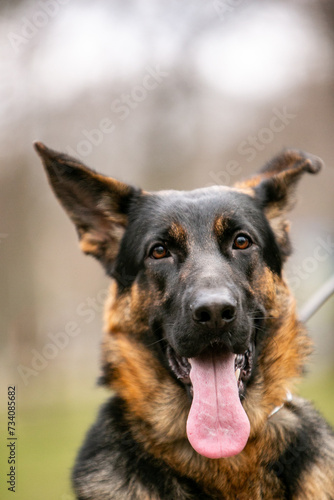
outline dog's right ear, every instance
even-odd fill
[[[79,161],[67,155],[52,150],[37,141],[34,146],[42,161],[46,170],[49,182],[58,199],[76,226],[82,251],[95,257],[101,262],[109,273],[117,252],[127,224],[129,207],[139,195],[141,191],[116,180],[97,173],[84,165]]]

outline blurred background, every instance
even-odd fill
[[[322,157],[327,167],[316,177],[303,178],[299,188],[299,202],[291,216],[294,254],[286,271],[300,308],[334,272],[333,169],[334,143],[334,2],[329,1],[183,0],[115,0],[111,1],[57,0],[2,0],[0,7],[0,156],[1,216],[0,229],[1,286],[0,439],[0,498],[11,498],[4,477],[8,473],[7,424],[7,387],[16,386],[17,430],[17,500],[73,500],[69,478],[75,454],[100,404],[108,395],[104,389],[94,387],[99,374],[99,350],[102,327],[102,310],[108,283],[98,263],[80,253],[73,227],[51,192],[31,142],[38,140],[76,157],[105,174],[149,190],[174,188],[189,189],[215,184],[231,184],[253,173],[283,147],[300,148]],[[311,398],[330,422],[334,423],[334,340],[333,329],[333,298],[307,323],[316,346],[301,393]]]

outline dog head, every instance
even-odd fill
[[[69,156],[57,153],[37,142],[36,148],[44,163],[53,190],[76,226],[82,251],[98,259],[113,279],[110,298],[106,310],[106,337],[104,343],[105,377],[143,420],[153,421],[163,405],[170,412],[189,413],[187,420],[188,438],[195,450],[209,458],[228,457],[239,453],[245,447],[251,430],[271,406],[282,400],[290,380],[297,375],[309,345],[295,316],[293,300],[282,275],[283,265],[291,250],[286,214],[293,204],[296,185],[304,173],[317,173],[322,165],[319,159],[298,151],[286,151],[277,156],[255,176],[231,188],[218,186],[190,191],[145,192],[95,172]],[[163,419],[166,436],[184,436],[185,428],[183,415],[179,425],[172,423],[174,416],[166,411]],[[165,393],[153,405],[153,392]]]

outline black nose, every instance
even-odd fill
[[[196,298],[190,307],[191,307],[193,320],[197,322],[212,328],[221,328],[230,323],[236,318],[237,308],[237,302],[231,295],[229,292],[219,293],[207,292]]]

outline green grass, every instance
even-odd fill
[[[89,409],[76,410],[57,406],[52,408],[41,408],[37,411],[30,411],[25,413],[20,432],[20,445],[22,449],[22,456],[19,461],[21,471],[19,489],[23,492],[30,491],[29,496],[35,500],[41,500],[46,498],[46,491],[48,491],[48,499],[52,495],[54,499],[70,500],[69,476],[71,464],[73,463],[75,451],[80,442],[82,435],[82,431],[86,428]]]
[[[7,462],[6,433],[1,431],[6,428],[5,414],[1,414],[0,455],[0,498],[5,500],[9,499],[22,500],[74,500],[70,485],[70,472],[74,459],[85,433],[94,419],[100,402],[107,398],[107,393],[95,389],[93,397],[90,392],[86,400],[82,395],[75,400],[68,398],[64,400],[60,396],[51,403],[45,404],[22,401],[17,416],[18,439],[17,444],[17,489],[16,494],[8,492],[5,477],[8,467]],[[334,372],[318,376],[314,375],[301,386],[301,395],[315,402],[315,405],[333,426],[334,424]]]
[[[17,415],[17,473],[16,494],[9,492],[3,480],[0,484],[0,499],[31,500],[75,500],[71,491],[70,478],[71,471],[77,451],[87,430],[94,419],[101,397],[93,401],[69,403],[65,404],[59,401],[47,406],[41,405],[31,408],[21,408]],[[1,447],[0,461],[1,465],[1,476],[7,475],[7,457],[4,443]],[[5,441],[1,436],[1,443]],[[4,428],[5,423],[0,425]]]
[[[313,402],[318,411],[319,411],[334,428],[334,371],[329,371],[318,375],[313,375],[310,379],[306,379],[300,386],[300,390],[299,392],[301,396]]]

